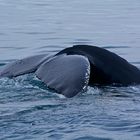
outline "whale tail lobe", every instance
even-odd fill
[[[69,97],[69,98],[74,96],[80,92],[85,91],[87,88],[89,80],[90,74],[90,65],[88,60],[86,57],[78,55],[68,55],[64,54],[59,56],[57,56],[53,58],[49,61],[44,63],[37,69],[36,74],[38,78],[46,84],[49,88],[54,89],[59,93],[65,95],[63,96]]]
[[[29,57],[19,60],[17,60],[4,66],[2,70],[0,72],[0,77],[8,77],[10,78],[18,76],[29,73],[35,72],[40,65],[45,61],[49,59],[51,57],[48,55],[44,55],[45,54],[41,55],[38,55]]]

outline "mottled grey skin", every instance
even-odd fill
[[[18,60],[5,66],[0,72],[0,77],[10,77],[10,78],[29,73],[35,72],[36,76],[50,88],[55,90],[59,93],[67,97],[72,97],[76,95],[86,89],[88,85],[92,86],[97,85],[116,85],[127,86],[133,84],[140,84],[140,70],[136,67],[129,63],[124,59],[117,55],[107,50],[95,46],[83,45],[76,45],[65,49],[61,51],[54,55],[39,55],[30,57],[20,60]]]
[[[48,60],[51,56],[52,55],[41,54],[43,55],[38,55],[29,57],[19,60],[18,60],[6,65],[0,72],[0,77],[8,77],[10,78],[25,74],[35,72],[42,63]]]
[[[88,59],[83,56],[79,55],[72,55],[74,56],[68,55],[61,55],[51,59],[50,61],[44,63],[39,67],[35,73],[38,78],[42,81],[47,84],[47,86],[51,88],[56,90],[57,92],[62,94],[66,96],[67,97],[72,97],[76,95],[78,93],[82,91],[86,88],[88,84],[90,71],[89,66],[90,65]]]

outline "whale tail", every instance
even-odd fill
[[[51,55],[38,55],[18,60],[12,63],[5,66],[0,72],[0,77],[14,77],[25,74],[35,72],[36,76],[50,88],[67,97],[72,97],[79,93],[87,88],[88,84],[91,85],[98,84],[96,85],[116,84],[120,85],[125,86],[132,84],[140,84],[140,70],[135,66],[131,64],[127,61],[121,57],[109,51],[95,46],[83,45],[78,45],[70,48],[65,49],[56,54]]]

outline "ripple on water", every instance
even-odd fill
[[[119,138],[124,137],[123,133],[131,134],[135,137],[139,137],[140,117],[140,107],[139,109],[140,101],[140,87],[138,86],[121,87],[109,86],[98,88],[100,87],[88,87],[88,92],[80,94],[75,97],[70,99],[62,98],[57,94],[52,91],[47,89],[46,85],[45,85],[32,74],[29,74],[12,79],[4,78],[0,79],[0,125],[1,123],[0,129],[4,139],[8,138],[12,135],[13,139],[34,139],[42,134],[42,138],[47,137],[51,139],[55,138],[60,139],[101,139],[112,139],[119,134]],[[7,134],[4,134],[6,130]]]

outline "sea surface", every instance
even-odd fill
[[[94,87],[88,87],[88,91],[86,93],[80,94],[70,99],[62,97],[53,91],[51,91],[36,78],[33,73],[12,79],[4,78],[0,79],[0,140],[140,140],[140,85],[125,87],[115,87],[107,86],[102,88]],[[15,60],[23,58],[28,56],[45,53],[55,53],[64,48],[77,44],[83,44],[96,45],[107,49],[116,53],[126,59],[131,63],[140,68],[140,0],[57,0],[0,0],[0,69],[6,64]]]

